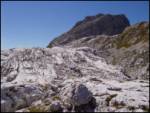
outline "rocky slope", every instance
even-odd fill
[[[57,46],[62,45],[64,45],[72,41],[79,39],[83,38],[82,37],[94,35],[104,35],[102,34],[109,35],[113,35],[121,33],[126,27],[130,25],[129,21],[128,20],[125,15],[121,14],[119,15],[103,14],[99,14],[94,16],[89,16],[85,17],[85,19],[76,23],[72,29],[58,37],[53,40],[48,46],[49,47]]]
[[[114,65],[119,65],[123,67],[126,74],[132,78],[135,79],[139,78],[140,79],[149,79],[149,22],[140,22],[140,23],[127,27],[121,34],[110,36],[105,35],[101,35],[85,37],[82,38],[71,42],[65,45],[65,46],[76,47],[80,47],[85,46],[97,49],[97,54],[101,57],[105,58],[106,59],[108,63],[110,63]]]
[[[105,58],[105,59],[109,64],[118,65],[122,66],[124,69],[124,73],[128,76],[133,79],[149,79],[149,22],[141,22],[134,25],[130,26],[128,19],[123,15],[97,14],[99,15],[93,16],[89,16],[85,18],[85,19],[81,21],[76,23],[76,24],[71,30],[56,38],[47,46],[50,47],[58,46],[79,47],[90,47],[96,49],[96,54],[97,54],[101,57]]]
[[[54,47],[52,48],[42,48],[22,49],[18,49],[2,50],[1,53],[1,111],[17,111],[24,112],[22,111],[33,112],[37,111],[46,112],[59,111],[63,112],[68,111],[96,111],[94,112],[101,111],[149,111],[149,80],[133,80],[129,77],[124,74],[124,69],[119,66],[114,66],[106,62],[104,58],[102,58],[95,54],[96,50],[86,47],[73,48],[61,47]]]

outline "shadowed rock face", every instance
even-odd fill
[[[75,40],[79,39],[86,36],[97,35],[103,35],[101,34],[107,35],[111,35],[120,34],[126,27],[130,25],[128,20],[125,15],[120,14],[120,15],[101,14],[99,14],[95,16],[89,16],[85,17],[85,19],[76,23],[75,25],[72,29],[58,37],[51,42],[50,43],[48,46],[48,47],[59,46],[59,45],[63,45],[72,41]]]

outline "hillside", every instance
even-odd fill
[[[74,112],[149,112],[149,39],[149,22],[140,22],[134,25],[131,25],[125,15],[98,14],[94,16],[88,16],[83,20],[76,23],[72,29],[56,38],[51,42],[49,44],[47,48],[16,48],[5,50],[1,50],[1,112]]]
[[[83,38],[82,37],[94,35],[104,35],[102,34],[109,35],[113,35],[121,33],[125,28],[126,27],[130,25],[129,21],[128,20],[125,15],[121,14],[120,15],[102,14],[98,14],[94,16],[89,16],[85,17],[85,19],[76,23],[73,27],[72,29],[56,38],[47,46],[50,47],[62,45],[64,45],[72,41],[79,39]]]
[[[66,46],[75,47],[80,47],[85,46],[93,48],[97,50],[96,54],[106,59],[108,63],[110,63],[114,65],[119,65],[123,66],[127,75],[134,79],[138,78],[143,79],[149,79],[149,22],[142,22],[128,27],[120,34],[112,36],[102,35],[93,36],[85,37],[82,38],[71,42],[67,44],[66,45]]]

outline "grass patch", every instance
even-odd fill
[[[148,26],[143,26],[145,25],[141,24],[135,28],[133,27],[134,28],[130,28],[122,33],[122,34],[119,35],[118,39],[113,42],[116,44],[117,49],[119,49],[123,47],[128,48],[131,46],[136,44],[140,42],[148,42],[149,40],[149,30]]]
[[[52,98],[53,102],[55,100],[61,100],[61,98],[60,97],[56,95],[57,96],[53,96]]]
[[[48,112],[43,108],[45,107],[37,106],[31,106],[33,107],[29,107],[28,110],[31,112]]]

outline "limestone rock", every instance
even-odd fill
[[[87,88],[87,87],[82,84],[78,84],[76,85],[75,85],[71,92],[72,93],[71,98],[71,102],[74,106],[78,106],[86,104],[90,102],[92,98],[92,94]]]
[[[117,35],[110,36],[106,35],[100,35],[86,36],[73,41],[64,45],[64,46],[75,47],[90,47],[95,49],[95,55],[97,55],[104,58],[109,63],[107,64],[119,65],[124,68],[123,69],[122,72],[123,72],[129,77],[133,79],[149,79],[149,22],[141,22],[136,24],[125,28],[125,30],[121,33]]]
[[[60,102],[58,101],[53,101],[50,106],[50,110],[49,108],[50,112],[62,112],[63,110]]]

